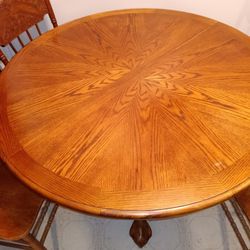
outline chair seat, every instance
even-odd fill
[[[34,192],[28,188],[22,183],[10,172],[5,164],[0,160],[0,238],[6,240],[18,240],[28,235],[35,221],[37,215],[44,200],[38,195]]]
[[[236,195],[236,199],[238,203],[242,209],[245,213],[249,220],[250,220],[250,187],[240,193]]]

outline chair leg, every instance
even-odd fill
[[[58,205],[56,204],[55,203],[51,212],[46,225],[43,233],[40,240],[41,243],[44,244],[46,238],[52,224],[56,213],[58,208]]]
[[[45,201],[45,204],[42,205],[41,212],[37,220],[31,233],[32,236],[36,238],[36,237],[43,222],[49,207],[50,203],[49,201]]]
[[[245,218],[239,205],[237,201],[236,201],[233,197],[230,201],[236,213],[236,214],[238,217],[246,233],[249,240],[250,240],[250,227],[248,223],[247,224],[247,220],[249,223],[249,220],[245,219]],[[246,217],[247,219],[247,216]]]
[[[32,249],[37,250],[46,250],[46,248],[37,240],[30,234],[29,234],[23,238],[24,241],[30,245]]]
[[[229,221],[233,230],[234,230],[235,234],[236,235],[241,246],[243,250],[249,250],[239,230],[237,225],[234,220],[234,219],[231,214],[228,208],[228,207],[224,201],[221,205],[223,210],[224,210],[225,214]]]

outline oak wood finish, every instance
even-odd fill
[[[131,228],[130,229],[130,235],[136,244],[141,248],[146,245],[149,240],[150,239],[152,235],[152,231],[150,226],[146,220],[135,220],[132,224]]]
[[[51,211],[49,208],[51,203],[47,200],[43,206],[44,199],[26,186],[10,172],[7,166],[0,160],[0,245],[24,249],[46,249],[43,245],[54,219],[58,207],[57,203],[53,205]],[[38,232],[42,234],[39,241],[37,238]],[[41,231],[41,224],[46,221],[45,227],[43,227]]]
[[[57,25],[56,18],[50,3],[49,0],[1,0],[0,3],[0,45],[2,46],[6,45],[11,42],[14,38],[18,37],[20,39],[18,36],[29,28],[43,19],[45,14],[49,14],[52,23],[55,28]]]
[[[44,0],[47,8],[48,12],[47,12],[49,16],[51,21],[54,28],[58,26],[57,20],[53,9],[51,5],[50,0]]]
[[[8,47],[13,54],[17,54],[19,50],[17,44],[22,48],[26,46],[20,36],[22,33],[26,35],[29,41],[33,41],[34,39],[31,34],[29,30],[33,25],[38,33],[38,35],[42,35],[41,31],[39,27],[38,23],[44,19],[44,15],[48,14],[54,28],[58,26],[56,18],[53,10],[49,0],[2,0],[0,3],[0,47]],[[5,66],[9,61],[0,48],[0,62],[2,61]],[[15,38],[19,43],[15,44],[14,41]],[[0,64],[0,71],[4,70],[3,69]]]
[[[0,77],[0,141],[1,155],[8,163],[12,171],[31,187],[45,196],[59,203],[84,212],[105,216],[137,219],[170,217],[195,211],[214,205],[229,198],[249,185],[250,169],[249,165],[250,157],[250,108],[250,43],[248,37],[232,28],[213,20],[187,13],[163,10],[142,9],[117,11],[94,15],[77,20],[47,33],[24,48],[7,66]]]

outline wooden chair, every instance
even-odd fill
[[[49,0],[0,0],[0,45],[2,48],[2,52],[0,56],[0,59],[4,65],[0,65],[1,71],[5,66],[12,56],[6,55],[8,50],[12,55],[15,54],[29,42],[26,41],[32,41],[38,34],[38,36],[42,34],[41,28],[39,26],[39,22],[43,21],[47,13],[53,26],[53,27],[57,27],[57,21],[51,5]]]
[[[245,232],[246,236],[247,239],[248,237],[248,243],[250,240],[250,187],[238,194],[233,198],[229,201],[235,213]],[[222,207],[234,231],[240,243],[243,250],[249,250],[249,249],[245,240],[239,229],[239,228],[226,202],[224,202],[223,204],[222,202]]]
[[[55,203],[50,210],[51,203],[45,200],[37,194],[32,191],[23,184],[10,172],[5,164],[0,159],[0,245],[17,247],[23,249],[46,249],[43,245],[56,212],[58,206]],[[47,13],[54,28],[58,25],[49,0],[0,0],[0,71],[6,66],[11,58],[3,53],[7,49],[15,54],[27,44],[22,40],[26,37],[28,41],[32,41],[35,37],[34,32],[36,31],[37,35],[43,34],[38,23],[43,20]],[[43,231],[39,242],[36,238],[45,217],[48,218],[47,223]]]
[[[5,164],[0,160],[0,245],[9,246],[24,249],[46,249],[43,245],[54,218],[58,206],[55,203],[49,213],[48,210],[50,204],[47,200],[45,203],[44,199],[31,190],[22,183],[10,172]],[[36,238],[42,223],[47,215],[49,216],[47,222],[39,242]]]

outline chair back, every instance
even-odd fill
[[[0,55],[1,60],[5,65],[9,60],[11,56],[6,56],[6,49],[12,52],[10,54],[15,54],[28,43],[23,41],[25,40],[32,41],[35,37],[34,33],[36,33],[36,36],[40,36],[42,32],[39,26],[39,22],[43,20],[47,13],[54,28],[58,26],[55,15],[49,0],[0,0],[0,46],[3,47],[2,50],[6,57],[4,58]],[[8,59],[6,63],[7,57]]]

